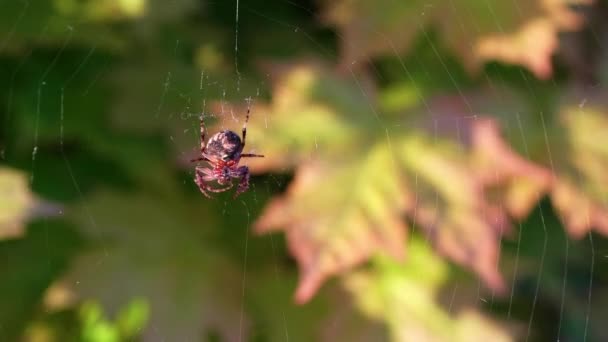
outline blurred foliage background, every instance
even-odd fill
[[[411,0],[208,1],[204,0],[0,0],[0,341],[476,341],[606,341],[608,334],[601,325],[608,314],[608,93],[608,2],[601,0]],[[199,145],[198,126],[201,113],[210,131],[241,128],[247,108],[252,109],[246,150],[267,155],[264,159],[242,160],[254,173],[251,190],[234,200],[230,191],[211,200],[201,195],[192,178]]]

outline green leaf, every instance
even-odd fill
[[[88,301],[83,303],[79,309],[79,313],[82,326],[80,340],[87,342],[112,342],[129,341],[137,338],[147,319],[148,311],[147,301],[141,299],[137,299],[132,301],[120,311],[115,322],[108,320],[105,316],[102,309],[98,303],[94,301]]]
[[[111,21],[117,17],[118,11],[113,11],[104,15],[100,12],[101,8],[93,8],[100,3],[93,1],[79,1],[67,0],[65,1],[18,1],[2,2],[0,14],[0,32],[9,32],[3,39],[0,50],[18,54],[28,45],[61,45],[68,42],[86,44],[93,42],[99,47],[113,50],[123,47],[124,41],[120,36],[111,30],[106,29],[94,21]],[[121,11],[126,6],[111,6]],[[101,30],[105,34],[98,34]]]
[[[117,323],[121,332],[121,335],[129,339],[136,337],[144,328],[148,319],[149,313],[149,306],[146,300],[142,298],[131,300],[128,306],[127,306],[120,311],[117,318]]]
[[[83,243],[81,237],[76,234],[72,226],[63,221],[47,219],[32,222],[28,228],[27,232],[22,238],[18,239],[0,241],[0,303],[0,340],[15,341],[27,323],[35,317],[47,289],[67,269],[70,262],[82,247]]]
[[[216,215],[198,206],[194,207],[178,197],[159,198],[151,194],[138,193],[130,195],[107,191],[102,191],[87,199],[87,208],[72,208],[69,213],[83,229],[86,236],[98,242],[97,247],[80,256],[74,263],[66,279],[67,283],[82,298],[97,298],[109,314],[114,314],[133,298],[144,296],[149,303],[150,317],[148,326],[143,333],[143,337],[165,338],[169,340],[181,340],[198,338],[209,332],[216,332],[225,338],[235,338],[240,332],[233,328],[233,322],[239,322],[241,313],[239,301],[241,297],[240,280],[241,271],[221,251],[206,241],[205,234],[217,224]]]

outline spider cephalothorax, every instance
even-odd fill
[[[206,161],[210,163],[211,168],[207,168],[200,166],[195,167],[195,182],[198,186],[200,190],[205,196],[210,197],[209,192],[223,192],[233,187],[232,178],[238,178],[239,182],[235,197],[248,189],[249,185],[249,170],[247,166],[238,166],[241,157],[263,157],[263,155],[253,154],[248,153],[244,154],[242,152],[245,145],[246,131],[246,127],[249,117],[249,111],[248,109],[242,132],[242,140],[235,132],[228,130],[221,131],[212,136],[205,145],[205,137],[206,133],[204,123],[201,116],[200,126],[201,138],[201,157],[192,160],[193,162],[198,161]],[[212,188],[209,183],[216,180],[219,185],[229,185],[219,188]]]

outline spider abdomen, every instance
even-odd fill
[[[235,132],[228,130],[223,130],[212,136],[207,143],[205,151],[206,156],[210,159],[227,161],[235,159],[241,151],[241,139]]]
[[[234,132],[229,130],[224,130],[215,134],[205,143],[206,131],[202,116],[200,122],[201,143],[200,145],[201,157],[190,160],[193,162],[204,161],[209,162],[209,167],[197,166],[195,169],[195,176],[194,181],[204,196],[211,198],[210,193],[217,193],[226,191],[234,185],[231,179],[239,179],[237,189],[234,197],[246,191],[249,187],[250,172],[248,166],[238,166],[239,162],[242,157],[264,157],[263,155],[248,153],[242,153],[245,143],[247,130],[246,127],[249,117],[249,109],[242,130],[242,138]],[[224,187],[214,187],[209,184],[215,181]]]

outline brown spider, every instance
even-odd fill
[[[239,162],[242,157],[265,157],[262,155],[247,153],[242,153],[245,144],[246,132],[246,126],[249,119],[250,110],[248,108],[242,131],[242,139],[234,132],[230,130],[224,130],[219,132],[212,136],[205,145],[205,137],[206,133],[202,115],[200,121],[201,144],[200,149],[201,157],[193,159],[190,162],[207,161],[212,168],[207,168],[200,166],[195,167],[195,182],[198,186],[200,190],[206,197],[211,198],[208,192],[212,192],[217,193],[226,191],[233,187],[232,178],[240,178],[234,198],[246,191],[249,187],[250,172],[247,166],[238,166]],[[220,185],[229,185],[219,188],[212,188],[209,183],[215,180]]]

